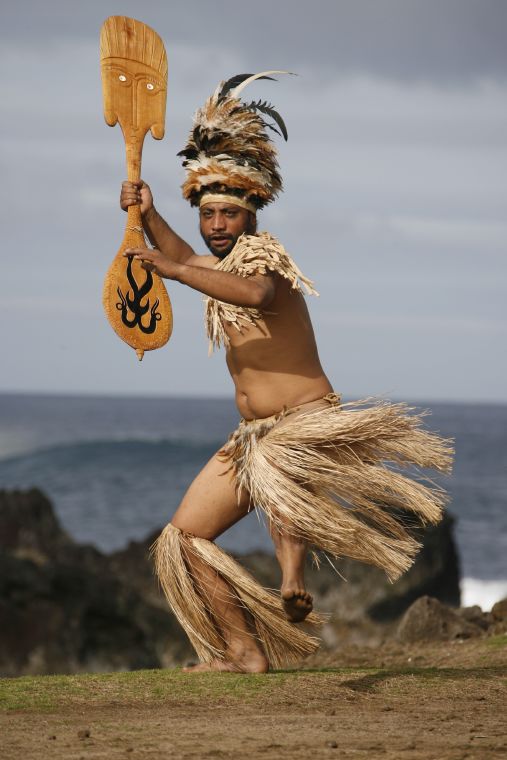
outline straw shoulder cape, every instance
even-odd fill
[[[240,235],[233,249],[225,258],[216,264],[215,269],[248,278],[256,274],[277,273],[289,282],[293,291],[313,295],[318,295],[311,280],[304,276],[278,240],[267,232],[262,232],[254,235]],[[254,324],[267,313],[255,308],[232,305],[206,296],[205,301],[205,325],[210,344],[210,354],[214,347],[228,346],[229,339],[224,328],[224,322],[231,323],[240,333],[245,326]]]

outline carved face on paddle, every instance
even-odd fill
[[[155,139],[161,139],[164,135],[166,97],[167,89],[167,59],[162,40],[152,29],[141,22],[127,17],[111,16],[104,23],[101,30],[100,51],[103,92],[104,116],[108,125],[113,126],[119,122],[126,140],[133,138],[137,141],[141,140],[149,129]]]
[[[114,126],[118,121],[125,135],[130,130],[144,134],[150,129],[152,136],[156,139],[161,139],[164,135],[165,108],[166,102],[166,85],[159,73],[147,65],[137,62],[133,62],[118,58],[108,58],[102,65],[104,105],[104,116],[108,125]]]

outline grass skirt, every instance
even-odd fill
[[[252,505],[263,512],[280,530],[287,530],[334,557],[346,556],[382,568],[393,581],[411,566],[420,545],[406,528],[411,524],[436,524],[440,519],[447,496],[444,490],[414,471],[409,476],[401,470],[409,465],[449,472],[452,463],[453,449],[450,441],[421,428],[424,413],[416,414],[404,404],[384,401],[365,401],[341,405],[336,394],[328,394],[319,408],[296,408],[265,419],[242,421],[220,453],[221,458],[230,462],[234,470],[238,492],[244,490],[250,494]]]

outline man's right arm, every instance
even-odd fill
[[[167,223],[157,211],[153,204],[153,198],[149,186],[141,180],[137,182],[123,182],[120,200],[121,208],[126,211],[130,205],[139,205],[141,209],[141,215],[145,232],[152,245],[173,261],[182,264],[196,264],[199,258],[190,245],[183,240]]]

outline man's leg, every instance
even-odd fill
[[[304,573],[307,551],[307,543],[291,534],[288,526],[283,531],[271,522],[270,531],[275,547],[275,552],[282,572],[281,597],[283,606],[288,619],[293,622],[302,622],[313,609],[313,598],[305,589]]]
[[[185,558],[202,596],[206,599],[219,626],[226,648],[226,658],[185,669],[189,671],[228,670],[243,672],[267,672],[268,662],[257,641],[252,634],[242,606],[229,585],[216,571],[192,553],[187,551]],[[177,528],[185,533],[212,541],[247,514],[249,503],[248,494],[243,494],[239,504],[232,475],[228,465],[214,455],[190,486],[171,522]]]
[[[281,595],[283,606],[288,619],[293,622],[302,622],[313,609],[313,596],[306,591],[304,574],[307,552],[307,543],[293,534],[290,523],[284,520],[283,525],[277,527],[271,522],[270,527],[270,532],[275,548],[275,552],[282,572]],[[330,403],[325,399],[319,399],[301,405],[277,423],[278,429],[292,423],[299,415],[307,413],[312,410],[327,407]]]

